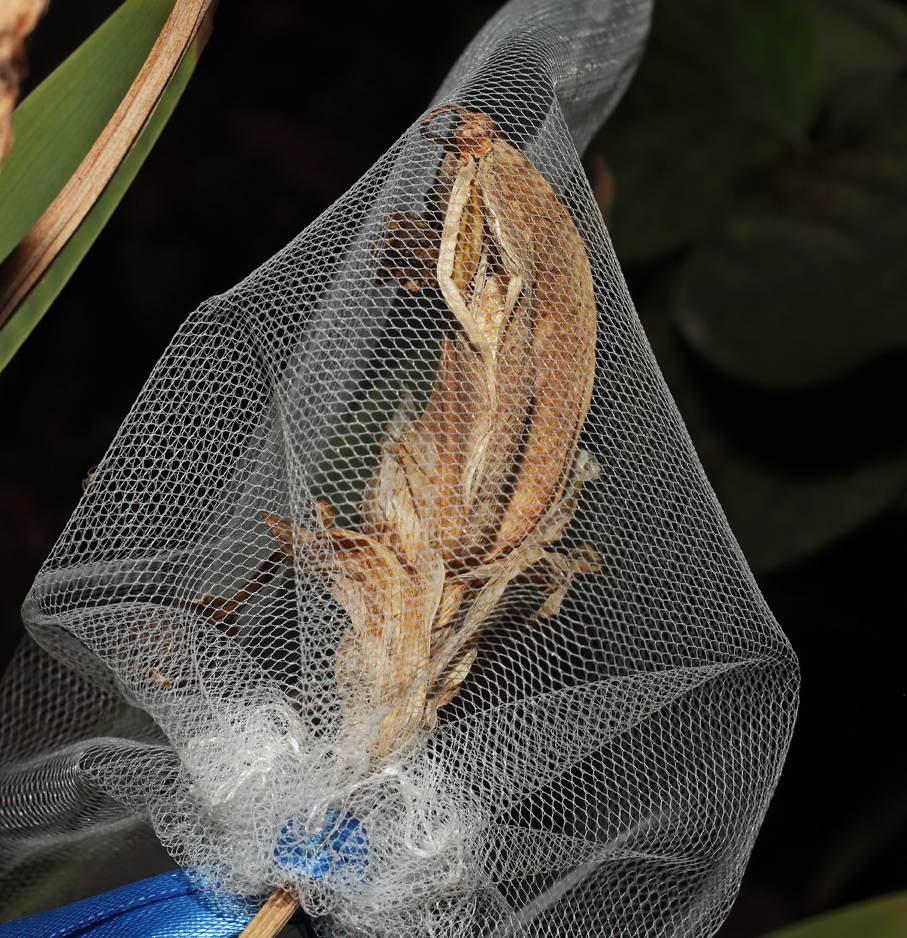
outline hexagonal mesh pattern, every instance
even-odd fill
[[[618,99],[638,59],[650,15],[646,0],[522,1],[507,5],[470,46],[427,111],[373,169],[290,245],[230,292],[208,301],[186,321],[150,377],[28,597],[23,612],[34,640],[7,674],[9,753],[2,779],[10,874],[87,837],[114,839],[134,815],[150,822],[159,840],[214,893],[252,897],[283,886],[334,936],[709,935],[731,902],[786,750],[795,711],[797,662],[756,587],[705,477],[643,334],[577,155]]]

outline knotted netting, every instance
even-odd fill
[[[52,855],[88,856],[127,843],[141,822],[214,896],[256,898],[278,887],[295,894],[325,934],[336,936],[710,935],[730,906],[786,751],[795,713],[797,662],[760,594],[711,491],[640,326],[578,156],[625,89],[641,53],[650,12],[647,0],[518,0],[505,6],[466,50],[426,112],[361,180],[286,248],[232,290],[203,304],[183,325],[148,380],[26,600],[23,612],[31,637],[5,676],[7,750],[0,785],[6,883],[24,883]]]

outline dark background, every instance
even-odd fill
[[[292,0],[223,1],[216,13],[213,35],[177,110],[131,189],[82,266],[0,379],[4,423],[0,449],[0,649],[5,661],[23,632],[17,609],[38,569],[81,494],[81,481],[101,457],[156,360],[185,316],[207,297],[227,289],[284,245],[364,173],[424,108],[457,55],[500,4],[473,0],[450,5],[409,2],[299,3]],[[759,575],[760,587],[802,660],[803,703],[787,766],[750,864],[740,901],[721,936],[748,938],[816,911],[907,886],[907,757],[904,746],[907,693],[903,639],[907,593],[907,517],[902,496],[853,525],[851,532]],[[684,359],[685,381],[714,403],[712,417],[731,427],[739,450],[758,450],[766,464],[807,437],[792,473],[813,471],[812,461],[858,464],[866,451],[907,452],[903,355],[896,348],[823,385],[790,392],[753,387],[723,373],[674,336],[674,351]],[[119,5],[115,0],[54,0],[32,43],[28,88],[33,87]],[[653,291],[685,256],[683,245],[653,258],[631,258],[624,269],[646,325]],[[586,159],[606,212],[613,180],[620,200],[622,173],[604,168],[610,143],[606,129]],[[685,389],[674,389],[682,408]]]

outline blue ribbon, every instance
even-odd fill
[[[0,938],[237,938],[254,916],[255,909],[236,900],[231,907],[214,903],[184,870],[174,870],[57,909],[0,924]],[[282,868],[300,870],[311,879],[349,887],[361,883],[365,874],[369,842],[364,827],[351,814],[332,808],[327,811],[322,827],[310,835],[305,832],[305,822],[290,820],[281,831],[274,854],[275,863]],[[300,911],[292,921],[303,935],[312,935],[309,919]]]
[[[187,874],[185,870],[180,869],[155,876],[48,912],[32,915],[0,925],[0,938],[236,938],[252,919],[255,910],[238,903],[230,910],[214,905]]]

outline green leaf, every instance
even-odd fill
[[[854,905],[819,916],[789,928],[771,933],[764,938],[903,938],[907,933],[907,893],[897,893],[888,896]]]
[[[698,111],[688,110],[675,114],[657,114],[637,120],[607,154],[615,177],[615,196],[610,229],[620,261],[630,263],[673,250],[693,240],[708,227],[737,175],[744,169],[770,156],[781,142],[778,136],[714,107],[704,107]]]
[[[173,5],[172,0],[129,0],[18,107],[15,118],[16,138],[0,177],[0,248],[9,253],[66,183],[105,126],[141,68]],[[186,55],[137,144],[59,258],[12,319],[0,331],[0,370],[7,364],[62,289],[114,211],[159,136],[195,69],[198,39]]]
[[[806,7],[816,32],[820,58],[827,78],[828,88],[825,104],[828,112],[828,123],[835,129],[841,129],[863,115],[880,99],[907,64],[907,9],[892,0],[806,0]]]
[[[616,195],[611,232],[621,261],[642,260],[683,246],[707,228],[736,177],[773,157],[786,144],[801,146],[822,93],[813,29],[798,0],[664,0],[655,7],[652,35],[648,50],[627,99],[601,137],[600,147],[616,177]]]
[[[907,345],[907,318],[904,314],[904,297],[907,293],[907,82],[903,79],[880,113],[874,127],[855,143],[831,143],[800,161],[777,170],[762,189],[738,201],[711,238],[697,246],[678,277],[672,314],[683,335],[711,364],[741,379],[769,386],[795,386],[829,380],[881,351]]]
[[[703,452],[700,439],[693,435],[694,444],[700,452],[704,467],[750,566],[756,574],[766,574],[804,559],[855,530],[870,519],[882,513],[898,500],[907,484],[907,457],[886,461],[832,478],[817,480],[794,480],[771,473],[746,461],[724,446]]]
[[[5,258],[21,240],[68,181],[114,113],[141,68],[173,6],[173,0],[128,0],[18,106],[13,116],[14,142],[0,173],[0,259]]]
[[[771,573],[807,558],[891,507],[902,498],[907,482],[907,456],[901,456],[821,479],[789,478],[755,464],[737,452],[712,421],[705,401],[690,377],[686,356],[680,354],[679,342],[663,301],[655,298],[643,311],[643,321],[650,344],[683,418],[702,465],[752,570],[758,575]]]

